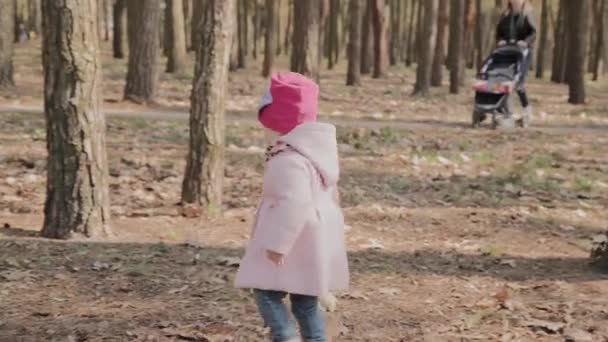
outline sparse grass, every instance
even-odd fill
[[[591,192],[593,189],[594,185],[594,181],[586,177],[582,176],[577,176],[574,181],[574,190],[582,192]]]
[[[485,245],[480,248],[480,252],[483,256],[487,256],[495,258],[497,258],[503,255],[504,253],[500,248],[500,247],[493,244],[488,244],[490,245]]]

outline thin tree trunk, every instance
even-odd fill
[[[391,30],[390,31],[389,62],[391,66],[397,65],[400,48],[401,18],[401,8],[402,0],[393,0],[390,5]]]
[[[126,17],[126,0],[116,0],[116,1],[113,7],[113,54],[114,58],[124,58],[125,43],[124,38],[124,25]]]
[[[200,39],[199,35],[201,31],[199,27],[201,23],[203,15],[204,4],[206,0],[192,0],[192,9],[191,32],[191,45],[192,49],[196,51],[195,48],[201,46],[199,43]]]
[[[11,88],[15,86],[14,77],[13,59],[15,28],[15,2],[12,0],[0,0],[0,88]]]
[[[35,32],[36,36],[41,34],[41,16],[40,14],[41,4],[40,0],[28,0],[28,24],[29,30]]]
[[[567,10],[566,6],[568,6],[567,0],[561,0],[559,6],[557,20],[555,27],[555,38],[554,55],[552,69],[552,75],[551,80],[556,83],[563,83],[565,80],[564,72],[566,63],[567,50],[567,43],[565,25],[567,21],[566,16]]]
[[[465,24],[464,49],[465,61],[467,68],[474,68],[474,49],[475,47],[474,42],[475,20],[476,19],[475,2],[474,0],[465,0]]]
[[[276,32],[275,45],[276,46],[275,51],[276,56],[279,56],[282,52],[281,28],[282,6],[283,2],[282,1],[278,1],[276,5],[276,9],[275,13],[276,17],[274,28]]]
[[[320,67],[324,54],[325,47],[326,25],[329,12],[329,0],[313,0],[315,1],[319,1],[319,28],[318,43],[319,47],[318,52],[318,64]]]
[[[360,72],[361,46],[362,14],[364,7],[364,0],[350,0],[349,7],[349,14],[350,20],[349,31],[348,54],[348,67],[346,85],[353,86],[361,86]]]
[[[371,73],[373,60],[373,27],[372,12],[373,0],[367,0],[365,10],[362,21],[361,56],[361,74],[367,74]]]
[[[339,27],[338,23],[340,8],[340,0],[330,0],[329,28],[328,41],[328,69],[332,70],[337,61],[339,48]]]
[[[205,0],[202,21],[200,28],[200,46],[196,48],[196,59],[191,98],[190,125],[190,137],[185,174],[182,186],[182,204],[191,203],[205,207],[209,216],[216,216],[221,213],[224,170],[225,120],[224,116],[225,106],[225,99],[228,77],[228,65],[233,36],[235,15],[234,14],[235,0]]]
[[[549,19],[548,6],[548,0],[542,0],[541,18],[540,31],[540,37],[538,45],[537,66],[536,73],[536,77],[541,80],[544,76],[545,67],[546,59],[546,53],[548,49],[548,23]]]
[[[288,11],[286,28],[284,38],[284,49],[286,52],[289,51],[289,47],[292,28],[293,6],[293,0],[289,0],[288,2],[288,6],[287,13]]]
[[[166,71],[172,73],[182,74],[185,68],[187,55],[185,33],[184,29],[183,0],[166,0],[166,5],[169,10],[166,14],[170,14],[165,18],[170,23],[166,26],[170,30],[169,34],[170,38],[168,59]]]
[[[254,60],[257,60],[258,50],[258,43],[261,32],[261,24],[262,18],[261,12],[262,12],[258,3],[258,0],[254,0],[253,3],[254,7],[253,24],[253,45],[252,56]]]
[[[192,40],[191,35],[191,31],[192,9],[192,0],[184,0],[183,2],[184,24],[184,28],[186,43],[186,47],[187,51],[191,51],[192,47],[191,44]]]
[[[438,0],[425,0],[423,9],[423,19],[422,28],[418,53],[418,62],[416,76],[416,82],[414,88],[413,95],[428,96],[430,92],[432,66],[434,46],[436,40],[437,16],[437,12]]]
[[[159,0],[147,0],[145,1],[127,1],[128,27],[129,55],[128,67],[125,90],[125,99],[137,102],[145,102],[150,100],[154,97],[158,80],[159,44],[160,39],[158,29],[160,23],[161,9]]]
[[[414,53],[413,51],[414,60],[417,64],[419,61],[418,59],[419,55],[420,43],[422,35],[423,10],[424,6],[423,1],[425,0],[420,0],[418,7],[416,18],[416,28],[414,42]]]
[[[567,78],[569,85],[569,98],[568,102],[572,104],[584,104],[586,99],[585,86],[585,57],[587,50],[587,36],[589,31],[588,16],[589,0],[579,0],[577,1],[569,1],[569,17],[570,15],[568,35],[570,52],[568,54]]]
[[[602,26],[603,56],[603,73],[606,74],[608,73],[608,0],[603,0],[602,7],[603,18],[602,22]]]
[[[483,9],[481,0],[476,0],[475,5],[476,19],[474,31],[475,51],[474,50],[475,60],[475,69],[479,71],[485,58],[484,51],[484,38],[485,40],[484,32],[484,21],[485,17]]]
[[[599,79],[600,67],[600,61],[602,60],[603,40],[603,25],[605,24],[603,20],[603,13],[605,4],[605,0],[601,0],[597,2],[597,7],[593,13],[596,17],[596,26],[591,29],[596,31],[596,35],[595,44],[592,48],[594,49],[594,58],[592,66],[593,81],[597,81]]]
[[[272,28],[274,28],[276,24],[275,22],[276,14],[275,5],[276,7],[276,0],[266,0],[266,4],[265,8],[266,12],[266,24],[267,28],[265,34],[265,54],[264,58],[262,76],[265,77],[269,77],[271,73],[274,60],[275,52],[273,50],[275,46],[275,34],[276,30]]]
[[[108,190],[108,169],[105,148],[105,119],[99,108],[101,69],[97,20],[97,5],[95,0],[63,1],[42,1],[43,28],[44,38],[42,42],[45,96],[44,107],[46,122],[48,160],[47,165],[47,184],[42,237],[65,239],[76,235],[87,237],[102,237],[110,234],[110,206]],[[65,20],[72,17],[77,20]]]
[[[465,0],[452,0],[451,4],[450,25],[449,53],[450,59],[449,63],[450,75],[450,93],[457,94],[460,92],[461,78],[461,74],[464,73],[464,28]]]
[[[443,73],[446,56],[447,30],[449,22],[450,6],[450,0],[439,0],[438,11],[437,32],[431,77],[431,86],[436,87],[441,87],[443,82]]]
[[[588,47],[588,52],[586,56],[587,66],[587,73],[594,73],[594,67],[599,56],[596,56],[596,46],[598,42],[598,33],[600,29],[601,23],[601,15],[598,14],[600,10],[601,4],[599,0],[592,0],[590,6],[590,15],[588,19],[590,22],[590,27]]]
[[[237,57],[237,68],[246,68],[247,44],[248,41],[247,36],[247,23],[246,8],[248,4],[247,0],[237,0],[236,4],[237,8],[237,50],[238,48]]]
[[[294,1],[294,27],[292,39],[291,71],[297,72],[316,80],[319,80],[319,23],[320,3],[316,0],[309,1]]]
[[[419,6],[419,0],[412,0],[411,13],[410,11],[409,26],[407,40],[407,53],[405,65],[409,67],[413,63],[414,57],[414,53],[415,29],[414,31],[415,25],[415,21],[417,10],[417,3]]]
[[[372,18],[373,16],[374,45],[374,67],[373,78],[380,78],[385,76],[386,72],[387,51],[386,32],[385,26],[386,21],[385,14],[385,4],[384,0],[374,0]]]
[[[405,0],[402,4],[403,4],[403,8],[402,15],[400,19],[404,25],[401,25],[402,29],[400,35],[401,47],[400,52],[400,62],[406,63],[405,62],[407,58],[408,48],[407,36],[408,38],[408,27],[407,23],[408,15],[408,7],[409,1]],[[398,1],[400,0],[395,0]]]

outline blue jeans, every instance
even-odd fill
[[[297,333],[295,323],[290,319],[288,310],[283,301],[288,294],[284,292],[265,290],[254,290],[254,295],[258,309],[264,321],[271,329],[272,338],[273,342],[285,342],[297,338]],[[290,294],[291,310],[299,325],[301,334],[305,342],[325,342],[325,324],[320,310],[318,298],[313,296]]]

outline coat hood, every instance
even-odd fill
[[[289,133],[278,139],[280,141],[289,145],[298,152],[310,161],[321,176],[324,185],[328,187],[336,185],[339,179],[339,166],[338,151],[335,126],[330,124],[313,122],[315,123],[304,123],[296,127]]]

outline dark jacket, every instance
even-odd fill
[[[497,26],[496,33],[496,42],[503,40],[509,42],[513,40],[516,41],[526,41],[531,49],[532,48],[536,38],[536,26],[530,14],[526,14],[525,11],[520,14],[514,14],[509,9],[501,18]]]

